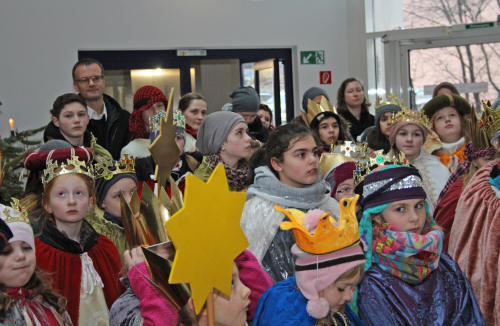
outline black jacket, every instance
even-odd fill
[[[52,121],[46,126],[46,129],[44,130],[43,139],[44,142],[47,142],[51,140],[62,140],[67,141],[67,140],[62,134],[60,131],[60,128],[56,127]],[[91,146],[91,135],[88,129],[84,132],[84,137],[83,146],[90,148]]]
[[[122,148],[126,146],[130,141],[131,135],[129,129],[129,121],[131,113],[121,108],[120,104],[114,99],[104,93],[104,101],[107,112],[107,119],[105,122],[105,127],[104,129],[103,121],[91,119],[87,128],[96,138],[96,142],[110,152],[114,160],[118,160],[121,159],[120,155]]]
[[[257,115],[255,119],[252,123],[248,125],[249,131],[248,133],[250,137],[254,140],[258,140],[262,143],[266,143],[268,139],[269,135],[269,131],[268,128],[263,125],[261,120],[259,116]]]
[[[353,116],[349,110],[345,111],[339,112],[340,117],[341,116],[351,124],[349,131],[352,137],[357,141],[357,137],[362,134],[365,129],[369,127],[374,125],[374,116],[369,113],[370,112],[364,111],[361,112],[360,120]]]

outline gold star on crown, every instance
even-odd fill
[[[121,161],[115,161],[109,158],[100,157],[96,157],[97,162],[94,166],[95,176],[94,174],[94,179],[104,178],[105,180],[109,180],[115,175],[123,173],[135,173],[135,162],[133,158],[129,158],[128,154],[124,154]]]
[[[482,116],[480,120],[480,126],[485,130],[487,134],[490,138],[494,135],[496,131],[500,129],[500,110],[494,110],[490,108],[491,104],[488,100],[487,104],[484,100],[482,101],[484,110]]]
[[[149,127],[150,131],[154,130],[158,128],[159,128],[161,119],[165,119],[166,115],[166,112],[164,111],[158,111],[156,114],[149,118]]]
[[[428,117],[424,114],[418,111],[410,110],[403,106],[401,111],[392,113],[392,115],[391,126],[392,126],[400,122],[410,122],[417,123],[423,126],[428,129],[430,129]]]
[[[356,186],[364,180],[364,176],[374,169],[374,168],[390,164],[396,165],[409,166],[409,162],[406,160],[404,152],[397,155],[393,155],[389,154],[385,155],[383,154],[383,150],[379,150],[374,152],[376,158],[370,157],[370,162],[356,162],[356,169],[353,173],[354,182]]]
[[[399,98],[393,93],[392,92],[389,96],[388,95],[384,101],[382,101],[382,96],[377,96],[377,98],[375,106],[375,110],[378,110],[378,108],[384,105],[390,105],[390,104],[399,106],[403,109],[404,107],[405,109],[403,100]]]
[[[77,173],[85,175],[92,179],[93,182],[94,180],[92,164],[87,167],[84,161],[80,161],[78,156],[71,156],[71,159],[67,158],[67,164],[61,163],[60,167],[58,162],[51,159],[49,161],[46,168],[43,173],[42,181],[44,188],[56,177],[64,174]],[[67,168],[71,166],[71,169]],[[55,171],[60,170],[57,172]]]
[[[5,206],[3,212],[6,216],[5,220],[4,221],[5,223],[18,222],[23,222],[29,224],[27,225],[31,225],[28,217],[28,213],[25,207],[21,205],[20,206],[19,200],[15,198],[12,198],[11,206],[13,210],[19,213],[19,216],[12,216],[10,215],[10,211],[7,206]]]

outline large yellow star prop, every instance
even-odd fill
[[[245,193],[229,191],[224,166],[220,163],[215,169],[209,180],[205,183],[193,175],[187,175],[184,206],[179,212],[172,216],[166,224],[167,231],[176,248],[176,254],[169,283],[190,283],[196,314],[200,312],[208,296],[214,288],[229,296],[231,291],[233,260],[247,248],[249,244],[240,225],[241,216],[246,197]]]

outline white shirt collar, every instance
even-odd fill
[[[456,142],[452,143],[442,143],[443,147],[442,148],[442,152],[445,153],[450,153],[450,154],[454,152],[464,145],[465,143],[465,138],[463,137]]]
[[[103,113],[100,115],[97,114],[97,112],[88,106],[87,107],[87,111],[89,115],[90,119],[97,120],[101,120],[104,116],[106,122],[107,120],[107,112],[106,107],[104,101],[103,104]]]

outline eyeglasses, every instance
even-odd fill
[[[82,78],[78,80],[75,81],[81,85],[88,85],[91,79],[94,84],[100,83],[104,78],[104,76],[92,76],[94,77],[86,78]]]

